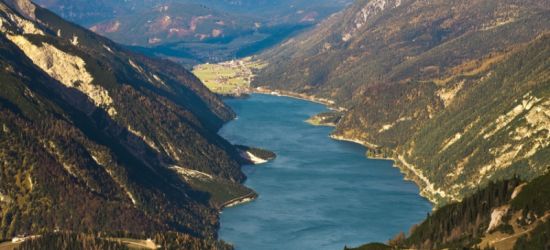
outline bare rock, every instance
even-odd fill
[[[35,13],[36,7],[30,0],[1,0],[16,11],[21,15],[28,19],[33,20],[37,19],[36,18]]]

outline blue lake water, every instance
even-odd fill
[[[245,100],[231,99],[225,102],[238,113],[238,119],[228,123],[219,133],[233,143],[259,147],[275,151],[277,159],[264,165],[243,167],[248,179],[245,184],[259,193],[259,198],[253,202],[224,210],[221,216],[220,238],[234,245],[237,250],[291,249],[343,249],[345,245],[355,246],[372,241],[385,242],[401,231],[407,232],[412,225],[421,222],[432,207],[428,201],[419,196],[417,187],[412,183],[403,180],[403,176],[391,161],[366,159],[364,147],[356,144],[332,140],[328,137],[332,129],[328,127],[316,127],[303,122],[310,116],[327,110],[324,105],[283,97],[256,94]]]

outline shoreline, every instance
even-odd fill
[[[369,159],[393,161],[393,167],[398,168],[404,176],[403,180],[413,182],[419,189],[419,195],[429,201],[436,209],[440,203],[437,198],[438,194],[442,198],[446,198],[451,200],[455,200],[455,197],[450,197],[441,190],[435,190],[434,185],[423,174],[419,174],[417,168],[405,161],[401,155],[396,155],[398,156],[389,158],[383,157],[374,157],[364,156]],[[330,110],[343,112],[347,109],[340,107],[335,107],[335,102],[331,100],[288,91],[280,90],[275,90],[264,87],[250,87],[246,94],[261,94],[287,97],[312,102],[324,105]],[[377,145],[356,139],[330,134],[329,137],[334,140],[343,141],[359,144],[368,150],[379,147]],[[312,126],[319,126],[314,124],[308,123]],[[392,150],[395,156],[397,153],[393,150]]]
[[[233,207],[247,203],[253,202],[259,195],[255,191],[253,190],[249,193],[232,199],[225,202],[219,206],[219,212],[221,213],[224,209]],[[267,163],[273,159],[264,159],[255,155],[249,151],[239,150],[240,155],[244,159],[249,161],[253,165],[259,165]],[[242,182],[241,185],[246,186]]]
[[[269,162],[269,160],[268,159],[264,159],[260,157],[253,154],[252,152],[248,151],[241,151],[240,153],[243,158],[251,162],[253,166],[254,165],[260,165]]]
[[[309,124],[313,126],[326,127],[330,127],[334,128],[338,125],[334,123],[317,123],[310,120],[312,119],[307,119],[309,120],[305,120],[304,122]]]
[[[250,87],[248,94],[263,94],[275,96],[280,96],[292,98],[301,100],[308,101],[324,105],[330,110],[334,111],[338,111],[342,112],[348,110],[342,107],[335,107],[335,101],[328,99],[324,98],[320,98],[313,96],[290,91],[282,90],[270,89],[266,87],[255,87],[257,88]]]
[[[419,189],[419,195],[427,200],[433,205],[435,210],[438,206],[438,199],[436,199],[437,194],[443,197],[448,196],[441,191],[439,190],[433,190],[434,184],[430,182],[426,177],[417,173],[418,170],[415,167],[404,160],[403,156],[397,155],[397,157],[373,157],[365,156],[369,159],[393,161],[393,167],[398,168],[404,176],[403,180],[413,182]],[[331,135],[329,137],[334,140],[350,142],[353,143],[358,144],[364,147],[368,150],[371,148],[376,148],[377,145],[356,139],[348,138],[341,136]],[[393,151],[395,155],[397,152]],[[442,193],[445,195],[440,195]]]
[[[220,206],[220,214],[225,208],[229,208],[233,207],[247,203],[251,202],[257,199],[258,195],[257,193],[253,192],[250,193],[227,201]]]

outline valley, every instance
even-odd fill
[[[203,0],[136,0],[128,1],[0,0],[0,249],[188,249],[192,250],[305,249],[550,249],[550,2],[542,0],[468,0],[464,1],[382,0]]]

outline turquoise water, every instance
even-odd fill
[[[431,209],[430,203],[418,195],[419,190],[413,183],[404,181],[401,173],[388,161],[366,159],[364,148],[356,144],[331,140],[328,136],[332,129],[327,127],[316,127],[303,122],[311,116],[327,109],[322,105],[290,98],[264,95],[254,95],[245,100],[225,100],[238,113],[238,119],[229,123],[219,133],[233,143],[265,148],[275,152],[279,157],[272,162],[257,166],[245,166],[244,171],[249,178],[245,184],[259,193],[259,198],[253,202],[224,210],[221,216],[220,238],[232,244],[239,250],[286,249],[343,249],[345,245],[355,246],[372,241],[384,242],[401,231],[407,232],[413,224],[421,222]]]

